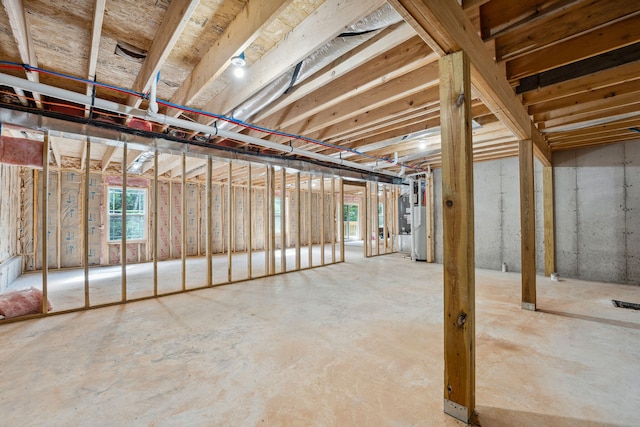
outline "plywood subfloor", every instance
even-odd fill
[[[367,259],[349,256],[346,263],[200,291],[42,319],[0,325],[0,410],[5,425],[131,425],[208,426],[299,425],[452,426],[461,424],[442,414],[442,266],[411,262],[399,254]],[[640,288],[569,280],[555,283],[539,276],[539,307],[544,311],[532,312],[520,310],[520,274],[477,270],[477,408],[482,426],[636,426],[640,403],[640,313],[612,307],[611,298],[639,302]]]

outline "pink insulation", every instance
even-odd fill
[[[38,168],[42,168],[43,164],[43,142],[39,141],[21,138],[16,138],[5,136],[0,136],[0,163],[23,166],[29,166]]]
[[[42,292],[38,289],[31,287],[32,288],[12,291],[0,295],[0,316],[4,316],[6,318],[10,318],[33,314],[42,313]],[[48,305],[48,311],[52,310],[51,302],[47,301]]]

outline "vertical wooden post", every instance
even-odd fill
[[[433,178],[433,174],[430,172],[427,177],[426,182],[428,188],[428,192],[425,197],[427,197],[426,203],[427,239],[427,249],[426,260],[429,264],[435,262],[435,252],[434,229],[434,197]]]
[[[320,177],[320,210],[319,208],[320,216],[319,214],[320,222],[320,252],[321,258],[320,265],[325,265],[325,187],[324,183],[325,179],[323,174]]]
[[[248,201],[245,205],[245,209],[247,209],[248,221],[248,263],[247,261],[248,269],[248,276],[250,280],[253,277],[252,272],[252,251],[253,243],[252,245],[253,234],[252,230],[253,226],[252,217],[252,173],[251,162],[248,165],[248,179],[247,183],[248,189]]]
[[[269,206],[268,192],[269,184],[269,167],[264,165],[264,171],[265,179],[264,183],[263,206],[262,214],[263,218],[263,226],[264,234],[263,238],[264,258],[264,274],[265,276],[269,275],[269,253],[270,249],[269,246],[270,242],[269,235],[270,237]]]
[[[332,174],[331,179],[331,199],[330,207],[331,211],[330,220],[331,245],[332,249],[331,254],[331,262],[334,263],[336,262],[336,241],[335,237],[336,232],[335,228],[336,222],[336,205],[335,201],[336,197],[335,188],[335,178]]]
[[[364,245],[364,257],[370,256],[370,233],[369,229],[370,227],[369,220],[370,196],[370,183],[366,181],[363,201],[364,207],[364,222],[363,227],[364,231],[363,235]]]
[[[183,151],[181,162],[181,169],[182,173],[181,178],[182,195],[181,202],[182,207],[181,210],[182,214],[181,219],[181,270],[181,280],[182,290],[186,291],[186,266],[187,244],[187,193],[186,170],[186,155]]]
[[[296,253],[296,271],[301,269],[301,210],[302,206],[301,197],[301,190],[300,174],[299,170],[296,174],[295,182],[296,192],[296,202],[297,206],[296,211],[296,245],[295,249]]]
[[[57,178],[57,198],[56,196],[57,204],[56,227],[56,266],[59,271],[61,267],[61,253],[62,231],[62,215],[61,211],[62,199],[61,192],[62,194],[62,171],[59,167],[56,174]]]
[[[338,210],[339,212],[339,228],[340,250],[340,261],[343,262],[345,261],[344,226],[344,182],[341,177],[339,180],[340,192],[340,205]]]
[[[275,254],[276,250],[275,217],[275,199],[276,177],[275,170],[273,166],[268,166],[268,171],[270,178],[269,194],[270,206],[270,222],[271,226],[270,231],[270,245],[271,249],[270,254],[270,273],[275,275],[276,271],[276,258]]]
[[[550,276],[552,272],[556,272],[555,259],[555,232],[554,209],[554,194],[553,171],[553,166],[545,166],[543,169],[543,197],[544,219],[544,237],[545,269],[545,276]]]
[[[281,236],[280,240],[281,252],[281,272],[286,272],[286,229],[286,170],[283,166],[281,169],[281,181],[280,204],[280,220]]]
[[[384,254],[388,253],[388,218],[389,220],[388,213],[388,189],[386,184],[383,184],[383,230]]]
[[[232,168],[233,170],[232,163],[230,160],[228,170],[228,181],[227,196],[228,200],[227,205],[227,246],[228,278],[228,282],[232,282],[232,254],[231,250],[232,244],[232,225],[233,221],[232,198]]]
[[[42,301],[42,313],[44,314],[48,313],[48,238],[48,194],[49,190],[48,186],[49,176],[49,157],[50,143],[48,130],[44,132],[43,152],[42,188],[42,232],[41,236],[42,240],[42,292],[43,296]]]
[[[376,246],[376,255],[380,255],[380,241],[379,230],[380,208],[379,197],[380,187],[380,183],[376,182],[375,185],[375,218],[372,225],[373,225],[372,230],[374,234],[375,238]]]
[[[212,170],[212,158],[208,156],[207,158],[206,171],[206,199],[207,197],[206,206],[206,261],[207,265],[206,270],[206,282],[207,286],[213,286],[212,246],[213,232],[213,218],[212,220],[213,213]]]
[[[464,422],[469,422],[475,407],[475,274],[473,172],[472,153],[470,64],[466,54],[460,51],[440,58],[440,87],[442,142],[443,241],[444,245],[444,360],[445,364],[444,385],[444,412]]]
[[[153,190],[154,194],[153,211],[153,280],[154,296],[158,296],[158,237],[159,227],[158,222],[159,192],[158,177],[159,155],[157,148],[154,153],[154,163]]]
[[[84,275],[84,304],[85,308],[89,308],[90,304],[89,291],[89,228],[88,222],[89,218],[89,195],[90,173],[90,165],[91,157],[90,158],[91,145],[90,140],[87,136],[86,143],[86,159],[84,164],[85,170],[83,192],[83,253]]]
[[[312,200],[312,195],[313,193],[312,188],[312,184],[313,176],[310,172],[308,182],[308,260],[309,264],[308,266],[310,269],[313,265],[313,258],[312,254],[313,246],[313,218],[312,211],[313,213]]]
[[[531,140],[524,140],[519,142],[519,161],[520,183],[521,242],[522,308],[525,309],[535,311],[536,307],[536,270],[535,237],[535,205],[534,172],[533,144]]]
[[[122,214],[121,263],[121,299],[124,303],[127,299],[127,279],[126,275],[127,257],[127,248],[126,244],[127,240],[127,217],[126,213],[127,209],[127,168],[128,162],[127,157],[127,144],[125,141],[123,148],[122,173],[122,198],[121,202]]]

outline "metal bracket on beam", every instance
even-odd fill
[[[445,398],[444,401],[444,410],[445,414],[449,415],[465,423],[469,422],[468,412],[468,408],[465,407],[455,402],[449,400]]]
[[[522,302],[521,308],[525,310],[534,311],[536,311],[536,305],[532,303],[524,302]]]

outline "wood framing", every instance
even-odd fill
[[[90,305],[89,284],[89,228],[88,224],[89,220],[89,199],[90,167],[91,143],[89,137],[86,140],[86,151],[85,149],[86,160],[84,163],[84,180],[82,193],[83,199],[82,212],[83,242],[82,240],[83,254],[84,280],[84,307],[88,309]]]
[[[302,231],[301,222],[301,207],[302,209],[301,192],[300,171],[296,172],[295,180],[296,210],[295,209],[296,232],[295,253],[296,251],[296,270],[300,271],[301,267],[301,229]]]
[[[154,296],[158,296],[158,243],[159,227],[158,222],[159,218],[159,214],[158,210],[159,206],[159,196],[158,173],[157,174],[158,167],[159,153],[156,149],[154,152],[153,168],[154,172],[153,177],[153,192],[154,196],[153,207],[153,280],[153,288]]]
[[[186,276],[187,272],[186,267],[187,245],[187,234],[186,230],[187,226],[187,213],[186,206],[187,202],[186,173],[186,154],[183,152],[181,156],[181,227],[181,279],[182,291],[186,290]]]
[[[547,167],[543,167],[543,196],[544,234],[545,276],[550,276],[552,272],[556,272],[555,261],[555,227],[554,204],[554,192],[553,167],[549,166]]]
[[[536,264],[535,241],[535,204],[534,171],[533,144],[531,140],[524,140],[519,143],[520,204],[521,232],[521,264],[522,286],[522,308],[525,309],[535,311],[536,307]]]
[[[42,231],[41,235],[42,243],[42,313],[46,315],[48,312],[48,261],[48,205],[49,191],[48,187],[49,175],[49,156],[50,144],[48,130],[44,132],[43,152],[43,163],[42,176],[41,201],[42,205],[41,210]],[[34,215],[36,211],[36,206],[34,206]],[[34,179],[34,189],[36,184]],[[34,241],[34,248],[36,247]]]
[[[127,187],[127,164],[128,166],[127,157],[128,151],[126,142],[125,141],[123,146],[122,169],[122,193],[121,200],[122,232],[120,253],[121,271],[121,301],[124,302],[127,300],[127,276],[126,272],[127,258],[127,211],[126,207]]]
[[[252,170],[251,163],[248,163],[247,176],[248,198],[247,206],[248,224],[248,249],[247,247],[248,258],[247,262],[248,274],[250,280],[253,276],[253,264],[252,260],[253,256],[253,218],[252,187]]]
[[[475,269],[473,175],[470,97],[471,91],[470,65],[468,56],[461,51],[440,58],[440,75],[442,150],[443,243],[444,285],[444,357],[445,361],[444,388],[444,412],[464,422],[469,422],[475,409]]]
[[[469,57],[474,70],[472,77],[473,85],[483,103],[520,139],[532,139],[535,145],[536,155],[544,165],[551,165],[551,150],[533,124],[528,114],[494,60],[489,54],[473,25],[457,3],[446,0],[435,0],[427,2],[420,0],[389,0],[389,2],[418,33],[431,48],[441,56],[460,50],[465,51]]]

